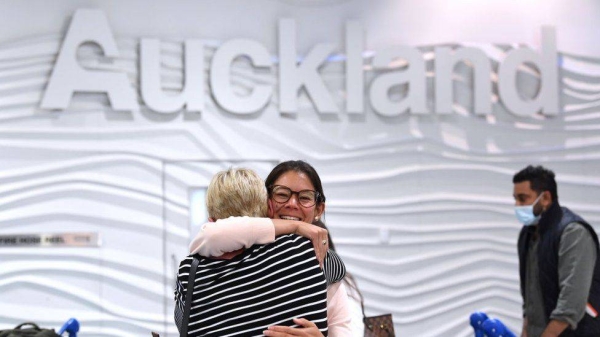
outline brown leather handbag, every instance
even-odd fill
[[[364,337],[395,337],[395,333],[392,318],[392,314],[386,314],[377,316],[373,316],[367,317],[365,314],[364,305],[364,301],[361,294],[360,300],[363,317],[364,329]]]
[[[395,337],[394,327],[391,314],[387,314],[376,316],[372,316],[370,317],[364,316],[364,312],[363,310],[364,333],[364,337]]]

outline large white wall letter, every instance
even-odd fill
[[[364,33],[362,25],[353,21],[346,24],[346,98],[347,99],[346,108],[347,113],[352,114],[364,114],[364,78],[362,53],[364,49]]]
[[[453,85],[452,76],[454,68],[459,61],[466,59],[470,61],[472,65],[474,81],[473,80],[474,112],[477,114],[492,114],[491,93],[492,89],[490,80],[491,68],[490,62],[486,55],[481,50],[474,48],[461,48],[452,52],[450,48],[444,47],[437,47],[435,50],[435,111],[442,114],[447,114],[452,112],[453,95]]]
[[[427,113],[426,98],[425,63],[421,54],[417,49],[403,46],[399,46],[389,48],[377,53],[373,60],[373,69],[388,69],[391,62],[397,59],[403,59],[408,61],[408,69],[403,71],[394,71],[382,74],[375,78],[371,84],[369,94],[372,106],[377,113],[386,116],[396,116],[401,114],[408,109],[413,113],[421,114]],[[389,90],[393,87],[404,83],[408,83],[408,93],[406,97],[398,102],[391,101],[389,97]]]
[[[299,66],[297,66],[297,60],[295,22],[290,19],[281,19],[279,22],[279,55],[280,59],[279,68],[280,84],[279,82],[280,108],[281,111],[287,113],[295,113],[298,109],[297,98],[299,90],[304,86],[309,96],[311,97],[317,111],[323,113],[337,113],[338,109],[329,92],[318,72],[318,68],[334,50],[334,45],[329,43],[321,43],[312,48],[308,54],[303,60]]]
[[[499,79],[498,90],[503,103],[511,112],[518,116],[525,117],[529,117],[541,110],[546,115],[557,115],[560,109],[559,104],[559,85],[556,40],[556,33],[554,27],[548,26],[542,27],[542,54],[540,55],[529,49],[522,48],[513,50],[509,52],[505,59],[500,65],[498,73]],[[517,70],[520,65],[526,62],[532,63],[540,70],[540,88],[537,97],[531,100],[524,101],[519,94],[519,90],[516,82]]]
[[[272,94],[272,85],[256,84],[254,87],[251,94],[247,96],[241,96],[233,91],[231,84],[230,71],[231,65],[236,57],[244,55],[249,57],[255,67],[270,68],[271,64],[271,59],[269,53],[264,46],[255,41],[244,39],[235,39],[227,42],[220,46],[213,56],[210,72],[210,81],[213,94],[218,104],[229,112],[244,114],[252,113],[261,110],[269,101]]]
[[[83,69],[78,63],[76,56],[78,47],[85,42],[93,42],[98,44],[103,50],[106,57],[117,57],[119,53],[104,12],[100,10],[80,9],[75,12],[41,103],[41,107],[45,109],[66,109],[74,92],[106,93],[114,110],[121,111],[132,111],[138,109],[135,93],[125,73],[90,71]]]
[[[140,82],[142,98],[147,106],[154,111],[165,113],[175,112],[186,106],[188,111],[202,111],[204,106],[204,76],[203,65],[204,61],[203,44],[200,40],[186,40],[184,46],[185,51],[184,58],[184,87],[181,93],[177,95],[168,95],[161,89],[160,74],[160,41],[156,39],[146,39],[141,39],[140,50]]]

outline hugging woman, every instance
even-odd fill
[[[339,281],[345,276],[345,267],[335,253],[327,250],[327,231],[307,223],[320,218],[325,208],[325,199],[319,177],[313,167],[303,161],[283,162],[275,167],[265,182],[268,192],[268,201],[266,190],[263,206],[268,212],[227,212],[214,216],[212,209],[218,209],[221,204],[233,205],[233,209],[245,207],[244,203],[256,201],[239,198],[240,194],[247,194],[243,183],[230,187],[223,185],[217,189],[209,187],[207,194],[207,205],[211,222],[206,224],[191,244],[190,255],[181,263],[176,292],[177,310],[181,311],[187,286],[187,274],[192,256],[197,254],[203,259],[205,268],[198,271],[201,281],[194,284],[193,315],[190,319],[190,335],[211,335],[209,330],[202,330],[209,320],[211,326],[224,325],[218,329],[227,329],[234,336],[252,335],[250,329],[265,327],[263,334],[267,336],[349,336],[350,317],[347,304],[348,299],[343,285]],[[306,305],[315,305],[314,301],[304,305],[302,296],[271,299],[273,287],[264,287],[264,282],[254,282],[267,268],[271,274],[262,279],[276,282],[281,278],[288,279],[289,283],[281,280],[278,286],[287,288],[290,293],[295,293],[314,284],[305,285],[302,289],[298,282],[307,278],[289,279],[290,275],[299,275],[307,270],[292,271],[298,266],[290,260],[279,263],[281,257],[289,253],[288,248],[297,250],[300,255],[311,252],[319,273],[323,279],[323,312],[300,310]],[[206,302],[216,299],[211,292],[217,283],[219,287],[228,276],[233,278],[225,284],[235,285],[234,294],[228,296],[236,301],[223,301],[220,293],[218,308],[228,307],[222,313],[205,315],[207,311],[213,311],[214,305]],[[232,321],[243,323],[244,319],[253,321],[247,333],[231,326]],[[240,292],[251,296],[243,299],[243,303],[236,299]],[[262,297],[261,304],[255,305],[257,295]],[[260,260],[262,268],[252,265]],[[310,238],[313,243],[304,238],[300,238],[297,234]],[[317,267],[322,260],[323,271]],[[315,252],[319,254],[320,262],[316,260]],[[225,287],[219,292],[232,290]],[[226,335],[220,331],[213,335]],[[248,263],[248,268],[239,266]],[[240,279],[253,282],[248,284]],[[237,315],[233,321],[231,315]],[[270,319],[276,315],[278,319]],[[296,317],[305,319],[291,319]]]

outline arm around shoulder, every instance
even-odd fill
[[[244,248],[248,248],[255,244],[265,244],[274,241],[275,237],[275,233],[274,226],[271,219],[265,218],[239,217],[232,217],[225,219],[221,219],[214,222],[205,223],[190,244],[190,254],[199,254],[203,256],[210,257],[220,256],[226,253]]]

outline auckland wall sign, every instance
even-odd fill
[[[149,109],[161,113],[171,113],[183,110],[199,113],[205,109],[205,83],[209,84],[210,93],[220,107],[234,114],[248,114],[260,111],[270,102],[275,90],[278,90],[278,108],[281,113],[292,114],[298,112],[298,94],[302,88],[311,99],[317,112],[323,114],[339,114],[342,110],[349,114],[364,114],[367,100],[374,112],[383,116],[395,116],[406,113],[417,114],[452,114],[453,92],[452,75],[455,65],[467,59],[473,68],[473,113],[480,115],[492,114],[492,64],[483,50],[473,47],[436,47],[434,51],[435,61],[433,100],[434,111],[429,111],[427,105],[426,64],[422,53],[416,48],[405,46],[393,46],[374,52],[371,67],[379,72],[370,82],[366,91],[363,54],[364,48],[364,29],[358,21],[346,23],[345,64],[345,103],[343,107],[338,106],[323,81],[319,69],[335,49],[335,45],[328,43],[318,43],[299,62],[297,57],[295,23],[292,19],[280,19],[278,27],[278,68],[276,85],[256,83],[249,94],[241,95],[233,90],[230,79],[232,61],[241,56],[248,58],[255,69],[270,71],[274,62],[266,47],[258,41],[247,39],[232,39],[220,44],[209,63],[208,82],[205,78],[204,41],[199,39],[189,39],[184,41],[184,87],[177,95],[167,94],[162,90],[160,80],[160,40],[141,37],[139,49],[139,83],[141,100]],[[101,47],[106,57],[118,57],[119,51],[105,15],[101,10],[80,9],[75,12],[62,45],[41,103],[43,109],[67,109],[75,92],[106,93],[114,111],[135,111],[139,110],[137,92],[131,85],[125,73],[110,71],[86,70],[78,63],[76,51],[83,42],[94,42]],[[555,28],[543,26],[541,51],[535,51],[528,48],[517,48],[508,51],[499,65],[497,75],[498,96],[503,105],[513,114],[524,117],[536,114],[555,115],[559,113],[559,81]],[[523,98],[517,86],[518,68],[524,63],[533,64],[540,73],[539,90],[534,98]],[[407,95],[399,100],[391,100],[389,90],[397,85],[408,85]],[[401,59],[407,66],[400,69],[389,66],[392,62]]]

